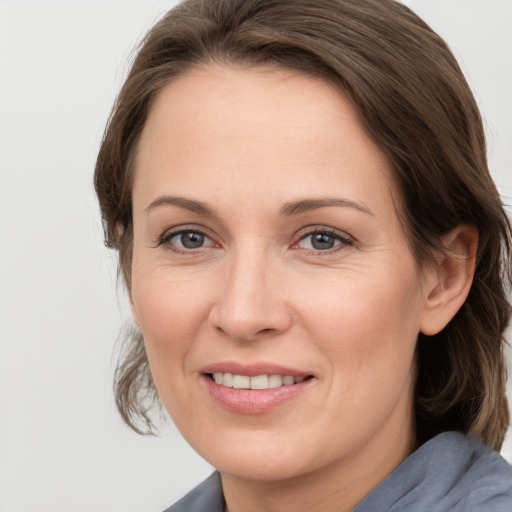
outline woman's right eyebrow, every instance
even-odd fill
[[[160,206],[165,205],[171,205],[183,208],[197,214],[206,216],[217,217],[216,212],[210,207],[204,203],[199,201],[177,196],[162,195],[152,201],[144,210],[147,213]]]

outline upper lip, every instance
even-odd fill
[[[242,363],[231,361],[224,362],[219,362],[207,365],[200,369],[200,373],[206,374],[221,373],[228,373],[247,376],[272,375],[291,376],[295,378],[306,377],[312,375],[310,372],[305,372],[298,369],[272,363],[261,362],[249,363]]]

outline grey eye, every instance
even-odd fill
[[[205,237],[203,234],[195,232],[188,232],[180,234],[180,241],[183,247],[191,249],[202,247],[204,243]]]
[[[327,251],[342,245],[348,246],[352,244],[351,240],[342,236],[341,234],[321,231],[315,231],[307,234],[298,242],[298,247],[309,250],[320,251]]]
[[[171,245],[180,249],[188,249],[192,250],[211,246],[214,243],[206,235],[197,231],[187,230],[172,234],[168,239],[168,243]]]
[[[321,233],[316,233],[311,235],[311,246],[316,250],[325,250],[330,249],[334,247],[337,240],[332,236],[327,234]]]

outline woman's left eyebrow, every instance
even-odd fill
[[[287,216],[299,214],[312,210],[327,207],[344,207],[353,208],[370,215],[374,215],[369,208],[361,204],[347,199],[337,198],[308,198],[300,200],[286,203],[281,210],[281,215]]]

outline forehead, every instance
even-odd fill
[[[167,85],[155,99],[140,140],[136,162],[134,195],[155,196],[165,187],[194,189],[197,194],[219,195],[222,200],[228,186],[233,194],[247,184],[270,197],[277,187],[285,187],[289,195],[303,194],[305,185],[309,188],[309,195],[323,194],[344,176],[346,193],[370,181],[376,190],[390,187],[389,166],[386,157],[365,131],[355,108],[344,93],[326,81],[309,77],[292,70],[261,68],[242,69],[234,67],[211,65],[194,69]],[[165,190],[176,194],[179,190]]]
[[[195,68],[174,80],[161,90],[154,101],[144,129],[141,146],[148,142],[146,135],[150,132],[154,140],[156,130],[163,136],[176,128],[173,137],[186,136],[192,128],[196,136],[204,136],[210,139],[229,136],[238,141],[251,136],[260,136],[264,133],[276,139],[287,138],[300,142],[309,141],[315,136],[318,143],[332,141],[343,127],[366,137],[357,111],[344,92],[327,81],[311,77],[294,70],[266,67],[244,68],[211,64]]]

